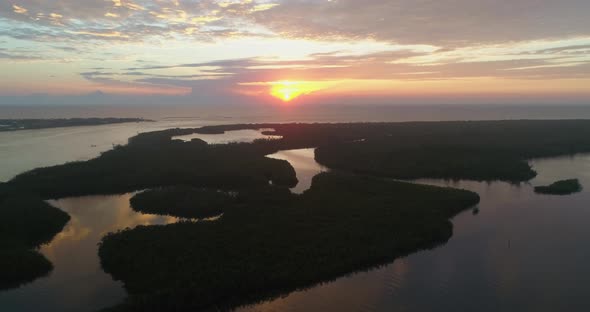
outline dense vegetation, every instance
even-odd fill
[[[211,126],[198,129],[182,129],[185,134],[190,132],[209,133],[220,133],[231,130],[273,128],[275,132],[266,132],[266,134],[278,135],[284,138],[268,143],[276,146],[276,150],[310,147],[319,147],[316,151],[316,160],[327,167],[365,174],[405,179],[430,178],[486,180],[500,180],[513,182],[526,181],[537,175],[528,164],[528,159],[586,152],[590,152],[590,120],[516,120],[508,121],[437,122],[330,124],[270,124],[248,125]]]
[[[0,250],[0,291],[6,289],[15,288],[27,283],[34,281],[36,279],[49,274],[53,268],[52,264],[42,255],[38,251],[21,248],[7,248],[3,247]]]
[[[140,227],[108,235],[104,238],[99,250],[103,268],[117,279],[122,280],[130,294],[128,301],[119,309],[126,311],[195,311],[203,309],[222,309],[284,293],[300,287],[304,287],[354,271],[389,262],[394,258],[445,242],[452,235],[452,225],[448,219],[460,211],[476,204],[479,200],[478,195],[467,191],[383,180],[376,178],[330,173],[315,176],[312,188],[300,196],[276,196],[274,203],[261,198],[260,205],[246,200],[247,205],[226,209],[223,218],[215,222],[181,223],[165,226]]]
[[[184,223],[162,227],[143,227],[107,236],[100,250],[106,269],[124,282],[132,295],[129,302],[132,306],[175,307],[179,309],[246,302],[307,285],[386,261],[398,256],[445,241],[451,234],[450,216],[476,201],[473,193],[377,180],[376,176],[406,179],[425,178],[525,181],[536,175],[527,162],[532,158],[590,152],[590,121],[570,120],[563,121],[410,122],[406,123],[308,124],[272,124],[212,126],[195,129],[176,129],[140,134],[130,139],[128,145],[117,147],[92,160],[32,170],[0,185],[0,199],[13,198],[15,193],[26,191],[42,198],[56,198],[79,195],[120,193],[145,189],[184,185],[194,188],[237,192],[236,204],[223,205],[224,216],[220,221],[211,223]],[[295,171],[288,162],[264,157],[280,150],[316,147],[316,160],[342,174],[325,174],[316,179],[312,189],[301,196],[292,196],[286,188],[296,185]],[[199,139],[188,142],[170,139],[175,136],[196,133],[221,133],[232,130],[274,128],[266,133],[281,136],[280,140],[260,140],[250,144],[209,145]],[[23,242],[35,236],[12,229],[2,244],[26,246],[18,251],[29,251],[34,247]],[[15,264],[15,258],[3,257],[7,268],[37,261],[33,254],[28,259]],[[23,219],[22,228],[42,228],[32,219]],[[58,230],[58,226],[47,229],[47,239]],[[174,306],[173,302],[187,302],[187,306]],[[158,204],[157,210],[167,210],[171,209]],[[38,207],[42,217],[47,207]]]
[[[531,158],[590,152],[590,121],[567,120],[563,121],[508,121],[329,124],[272,124],[213,126],[194,129],[175,129],[141,134],[129,140],[129,144],[104,153],[96,159],[34,170],[20,175],[9,181],[7,188],[25,189],[49,197],[118,193],[148,188],[175,185],[228,189],[250,185],[262,185],[271,182],[290,187],[296,184],[295,172],[287,162],[263,157],[279,150],[316,147],[316,160],[327,167],[357,173],[406,179],[425,178],[525,181],[536,175],[527,162]],[[278,140],[260,140],[250,144],[208,145],[199,139],[184,143],[171,137],[193,133],[219,133],[230,130],[274,128],[273,134],[284,137]]]
[[[544,194],[561,195],[567,195],[579,192],[583,189],[578,179],[569,179],[567,180],[561,180],[553,183],[548,186],[538,186],[534,188],[535,192]]]
[[[50,272],[52,268],[51,263],[35,250],[38,246],[51,240],[55,234],[59,233],[70,218],[66,213],[50,205],[31,194],[15,194],[12,196],[0,199],[0,289],[11,288],[33,280]]]
[[[104,153],[100,157],[84,162],[75,162],[57,166],[36,169],[20,175],[10,181],[6,187],[29,190],[47,198],[94,194],[107,194],[120,193],[148,188],[176,185],[188,185],[221,189],[226,189],[252,185],[265,185],[272,181],[277,185],[294,186],[297,182],[294,170],[287,161],[272,159],[264,157],[267,148],[262,141],[260,144],[235,144],[211,146],[200,140],[194,140],[190,142],[171,141],[169,135],[163,140],[158,132],[150,136],[148,141],[143,134],[131,140],[127,146],[119,146],[112,150]]]
[[[236,203],[236,198],[227,192],[215,190],[197,188],[186,186],[176,186],[149,190],[137,194],[130,199],[131,206],[134,210],[145,213],[174,216],[184,218],[202,219],[217,216],[223,213],[224,207],[230,207]]]
[[[68,119],[0,119],[0,132],[5,131],[10,131],[34,129],[82,126],[104,125],[109,124],[133,122],[143,122],[148,120],[137,118],[70,118]]]

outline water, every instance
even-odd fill
[[[172,139],[176,139],[188,142],[194,139],[200,139],[210,144],[217,144],[240,143],[247,143],[252,142],[256,140],[263,139],[270,140],[277,139],[281,139],[281,136],[273,135],[266,135],[261,132],[268,130],[274,130],[272,129],[261,129],[257,130],[246,130],[226,131],[223,135],[215,134],[202,134],[196,133],[188,135],[178,136],[172,137]]]
[[[57,235],[50,243],[40,248],[40,252],[53,263],[54,269],[49,275],[16,289],[0,292],[0,307],[2,311],[42,311],[53,312],[96,311],[100,308],[112,306],[122,301],[126,295],[121,283],[115,281],[101,269],[97,251],[97,244],[105,234],[127,228],[132,228],[141,225],[153,225],[175,223],[178,218],[137,213],[130,208],[129,201],[132,194],[107,196],[91,196],[50,201],[51,204],[67,212],[72,217],[62,232]]]
[[[39,251],[53,263],[54,269],[48,276],[38,279],[17,289],[0,292],[0,306],[3,311],[33,311],[66,312],[95,311],[99,309],[115,305],[123,300],[126,295],[121,283],[113,280],[111,276],[102,271],[97,251],[97,245],[107,233],[143,225],[158,225],[179,222],[178,218],[137,213],[131,209],[129,201],[133,194],[104,196],[89,196],[49,201],[52,205],[66,211],[72,218],[63,230],[48,244],[41,247]],[[291,161],[300,180],[293,192],[302,192],[311,186],[311,177],[325,169],[314,161],[314,148],[280,152],[271,156]],[[212,144],[220,144],[238,141],[247,143],[264,136],[259,131],[229,131],[222,135],[207,135],[207,141]],[[217,217],[206,220],[215,221]],[[69,133],[69,129],[62,129]]]
[[[128,138],[142,132],[159,130],[178,127],[183,128],[219,124],[283,122],[356,122],[418,121],[463,120],[536,119],[567,119],[590,118],[590,106],[578,105],[382,105],[299,105],[292,103],[288,105],[237,105],[229,106],[225,105],[143,106],[121,105],[29,106],[0,106],[0,119],[7,118],[138,117],[152,119],[157,122],[98,126],[0,132],[0,181],[6,181],[19,173],[39,167],[55,165],[70,161],[86,160],[112,148],[113,144],[126,144]]]
[[[190,118],[186,119],[168,119],[154,122],[129,123],[108,125],[56,128],[7,132],[0,132],[0,182],[6,182],[18,174],[35,168],[56,165],[74,161],[83,161],[98,157],[101,153],[112,149],[114,145],[126,145],[129,138],[143,132],[157,131],[173,128],[193,128],[223,123],[223,120],[202,120]],[[202,134],[192,134],[173,138],[188,141],[194,138],[199,138],[211,144],[224,144],[232,142],[251,142],[257,139],[276,139],[280,136],[265,135],[260,132],[262,131],[249,130],[229,131],[222,135]]]
[[[266,157],[288,161],[295,170],[298,183],[295,187],[291,188],[292,193],[300,194],[311,187],[313,177],[322,172],[328,171],[328,168],[325,167],[316,162],[314,158],[315,148],[311,148],[307,149],[301,149],[280,151],[274,154],[269,155]]]
[[[416,180],[421,183],[470,189],[480,194],[479,214],[474,215],[470,209],[453,218],[454,234],[448,243],[433,250],[420,252],[367,272],[357,273],[264,303],[236,309],[236,312],[305,311],[429,311],[435,310],[477,311],[558,311],[563,310],[586,311],[590,306],[586,299],[586,286],[590,279],[590,268],[587,263],[590,253],[583,240],[590,235],[590,228],[586,225],[590,217],[590,190],[568,196],[539,195],[533,192],[533,186],[547,184],[564,178],[579,178],[583,185],[590,186],[590,154],[577,156],[535,160],[531,163],[540,175],[529,184],[513,185],[501,182],[487,183],[465,181]],[[97,196],[63,199],[51,203],[68,212],[72,217],[65,230],[40,251],[56,265],[50,276],[18,289],[0,293],[0,306],[8,311],[91,311],[120,302],[126,296],[120,284],[114,281],[100,269],[95,245],[106,232],[142,224],[165,224],[178,221],[174,218],[137,214],[129,208],[129,194],[112,196]],[[293,192],[302,192],[308,187],[312,177],[326,168],[314,162],[313,149],[280,151],[271,157],[289,160],[293,165],[301,184]]]
[[[267,302],[236,310],[240,312],[269,311],[443,311],[519,311],[523,310],[548,311],[572,310],[585,311],[590,309],[590,302],[586,301],[587,286],[590,281],[590,250],[584,243],[590,232],[587,222],[590,216],[590,155],[536,160],[532,162],[539,175],[531,183],[518,186],[500,182],[484,183],[467,181],[449,182],[437,180],[421,180],[416,182],[470,189],[479,193],[482,198],[477,216],[467,211],[453,218],[454,234],[447,244],[436,249],[417,253],[388,265],[362,273],[357,273]],[[0,311],[95,311],[99,308],[115,304],[125,297],[122,287],[101,270],[98,261],[96,244],[106,232],[142,224],[164,224],[177,221],[173,218],[144,215],[133,212],[129,207],[129,194],[123,195],[61,199],[52,203],[70,214],[72,218],[62,233],[41,250],[56,267],[51,274],[21,288],[0,293]],[[129,137],[141,132],[176,127],[194,127],[211,124],[272,121],[276,116],[268,115],[241,119],[215,118],[162,119],[154,123],[146,123],[36,130],[0,133],[0,180],[6,180],[18,173],[36,167],[92,158],[116,144],[124,144]],[[314,175],[326,169],[313,161],[313,149],[280,152],[269,157],[289,160],[293,165],[300,183],[292,190],[298,194],[308,188]],[[534,194],[533,185],[547,184],[564,178],[578,178],[587,189],[580,193],[564,197]],[[314,117],[305,117],[300,121],[348,121],[345,115],[329,117],[319,114]],[[424,118],[411,118],[418,115],[385,115],[380,117],[389,120],[428,120],[428,114],[416,113]],[[468,118],[471,113],[464,113],[465,118],[448,119],[499,119],[503,116],[521,116],[514,112],[504,115],[498,110],[488,118]],[[561,116],[545,112],[532,117],[557,118],[570,113],[566,108]],[[261,134],[251,133],[238,139],[246,141]],[[224,136],[237,134],[228,133],[219,137],[218,143],[224,143]],[[292,115],[285,115],[280,121],[289,121]],[[578,117],[585,116],[583,112],[577,111]]]
[[[99,156],[102,152],[112,149],[113,145],[122,145],[127,143],[127,139],[141,132],[154,131],[178,127],[192,127],[215,123],[215,121],[209,122],[194,120],[173,121],[165,120],[156,122],[129,123],[109,125],[59,128],[35,130],[28,130],[9,132],[0,132],[0,181],[7,181],[19,173],[36,168],[60,164],[71,161],[83,161]]]
[[[284,105],[246,104],[220,105],[133,105],[118,103],[111,105],[64,105],[10,106],[0,105],[0,118],[52,118],[91,117],[139,117],[157,120],[177,120],[192,119],[204,121],[214,121],[227,124],[231,123],[270,122],[331,122],[374,121],[429,121],[452,120],[487,120],[510,119],[569,119],[590,118],[590,105],[569,105],[558,103],[554,105],[542,104],[413,104],[377,105],[364,102],[356,105],[320,104],[306,105],[295,101]]]
[[[590,303],[587,299],[587,286],[590,281],[590,250],[584,241],[590,236],[590,217],[590,154],[578,156],[536,160],[532,162],[539,175],[530,184],[516,185],[501,182],[485,183],[466,181],[453,182],[436,180],[418,180],[422,183],[463,188],[475,191],[481,196],[478,215],[468,210],[453,218],[454,234],[448,243],[433,250],[416,253],[385,266],[362,273],[357,273],[305,290],[292,293],[283,298],[247,307],[237,308],[236,312],[310,311],[589,311]],[[583,192],[567,196],[538,195],[534,193],[533,186],[547,184],[565,178],[578,178],[587,188]]]

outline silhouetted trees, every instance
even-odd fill
[[[95,194],[114,194],[149,188],[176,185],[186,185],[222,189],[227,189],[251,185],[266,185],[271,181],[277,185],[294,186],[297,182],[294,170],[287,161],[267,158],[260,148],[260,144],[232,144],[221,146],[210,146],[199,140],[190,142],[172,141],[160,137],[159,132],[149,136],[150,140],[133,138],[128,146],[119,146],[97,158],[82,162],[76,162],[50,167],[37,169],[18,175],[8,183],[8,187],[28,190],[49,198]],[[138,137],[145,138],[144,134]]]
[[[314,178],[312,188],[300,196],[279,196],[261,206],[244,198],[244,206],[226,209],[223,217],[215,222],[181,223],[164,226],[141,227],[107,235],[100,244],[99,253],[104,269],[116,279],[122,280],[130,295],[127,303],[118,308],[123,311],[196,311],[213,307],[221,309],[266,298],[337,277],[354,271],[389,262],[394,258],[443,243],[452,235],[452,225],[447,219],[480,201],[478,195],[467,191],[383,180],[375,178],[329,173],[324,173]],[[258,194],[273,194],[263,190]]]
[[[9,131],[35,129],[82,126],[91,126],[121,123],[136,122],[144,122],[151,121],[139,118],[72,118],[66,119],[60,118],[62,119],[0,119],[0,132],[5,131]]]
[[[35,250],[39,245],[49,242],[55,235],[61,231],[70,218],[66,213],[48,204],[33,194],[27,193],[19,193],[0,199],[0,289],[11,288],[33,280],[50,272],[52,268],[51,263]]]
[[[174,129],[140,134],[130,139],[128,145],[117,147],[92,160],[36,169],[19,175],[7,183],[0,184],[0,200],[10,202],[16,193],[26,191],[42,198],[120,193],[144,189],[183,185],[192,188],[236,193],[235,202],[219,201],[225,216],[216,222],[183,223],[166,226],[140,227],[107,236],[100,249],[100,255],[106,270],[124,282],[131,295],[127,308],[180,310],[250,302],[378,264],[423,248],[429,248],[448,239],[453,228],[447,218],[479,201],[477,194],[464,191],[384,181],[376,177],[411,179],[426,178],[525,181],[537,175],[526,161],[532,158],[590,152],[590,121],[569,120],[565,121],[509,121],[319,124],[259,124],[212,126],[195,129]],[[287,188],[297,184],[294,169],[285,161],[264,157],[279,150],[317,147],[316,160],[339,173],[323,174],[315,179],[311,190],[300,196],[291,195]],[[39,206],[32,210],[55,220],[48,228],[29,218],[22,219],[22,228],[42,229],[32,234],[6,225],[4,246],[21,245],[20,251],[31,249],[32,243],[42,241],[63,227],[64,219]],[[170,139],[175,136],[196,133],[222,133],[226,130],[273,128],[264,133],[282,136],[280,140],[258,140],[253,143],[209,145],[200,140],[185,142]],[[178,215],[188,213],[179,202],[176,209],[158,204],[146,209],[154,212]],[[47,264],[33,254],[23,255],[21,263],[35,263],[39,269]],[[12,257],[5,257],[4,268],[19,268]],[[189,203],[204,194],[185,192]],[[163,198],[183,198],[163,193]],[[9,214],[4,220],[19,219]]]
[[[237,200],[232,194],[220,190],[196,188],[188,186],[175,186],[148,190],[135,195],[130,200],[131,206],[134,210],[145,213],[174,216],[184,218],[202,219],[217,216],[223,213],[225,207],[230,207],[236,204]]]
[[[548,186],[538,186],[534,188],[535,192],[544,194],[561,195],[567,195],[579,192],[583,189],[578,179],[570,179],[568,180],[561,180],[553,183]]]
[[[316,161],[328,167],[357,173],[405,179],[426,178],[489,180],[500,180],[512,182],[528,181],[536,175],[529,165],[528,160],[533,158],[548,157],[585,152],[590,152],[590,120],[515,120],[513,121],[461,121],[437,122],[369,123],[339,124],[252,124],[217,126],[209,126],[197,129],[182,129],[183,133],[220,133],[233,130],[272,128],[276,131],[266,131],[265,134],[282,136],[284,139],[267,142],[277,150],[316,147]]]

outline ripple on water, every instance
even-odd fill
[[[532,186],[569,178],[578,178],[583,185],[590,185],[590,155],[537,160],[532,162],[539,176],[528,183],[519,185],[497,182],[422,180],[418,182],[467,189],[478,192],[481,196],[478,216],[466,211],[453,218],[454,232],[448,243],[432,250],[415,253],[386,266],[348,276],[276,299],[247,307],[237,308],[237,312],[282,311],[333,311],[350,312],[363,310],[386,311],[556,311],[568,310],[590,311],[590,303],[587,299],[587,286],[590,279],[590,268],[587,263],[590,250],[583,240],[590,235],[590,228],[587,224],[590,217],[590,191],[587,186],[583,192],[569,196],[539,196],[533,192]]]
[[[589,251],[587,245],[579,243],[581,238],[590,237],[590,229],[587,225],[590,214],[587,204],[590,200],[589,188],[578,194],[563,197],[539,196],[532,191],[532,186],[566,178],[579,178],[583,185],[590,185],[590,155],[532,161],[539,176],[528,184],[517,186],[499,182],[490,183],[430,180],[424,182],[473,190],[481,194],[480,213],[474,217],[469,210],[453,218],[454,234],[447,244],[433,250],[419,252],[374,270],[354,274],[273,300],[237,309],[241,312],[278,311],[444,311],[448,310],[461,311],[516,311],[520,310],[557,311],[574,307],[580,311],[590,310],[586,287],[590,278],[590,270],[587,264]],[[130,194],[111,196],[93,196],[58,200],[51,203],[71,214],[72,219],[63,232],[40,250],[55,264],[55,270],[48,276],[18,289],[0,293],[0,305],[3,311],[92,311],[115,304],[126,296],[120,284],[101,270],[96,245],[105,233],[139,225],[177,223],[177,218],[138,214],[129,207]],[[288,160],[295,169],[300,182],[294,192],[302,192],[310,187],[312,176],[326,169],[313,161],[313,149],[278,152],[268,157]]]

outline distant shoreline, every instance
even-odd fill
[[[86,126],[90,126],[114,124],[136,122],[151,122],[151,120],[140,118],[59,118],[57,119],[0,119],[0,132],[27,130],[31,130],[66,127]]]

